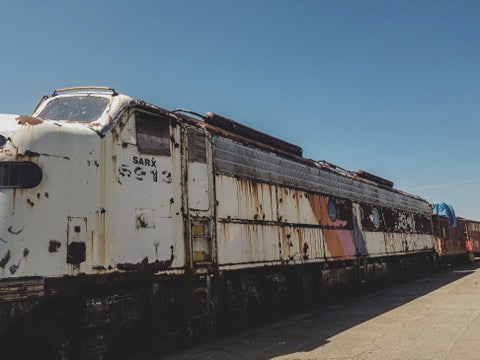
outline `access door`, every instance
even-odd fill
[[[211,150],[208,136],[203,129],[189,128],[186,131],[186,181],[188,209],[188,215],[190,230],[190,240],[193,265],[209,264],[215,261],[215,251],[213,217],[214,205],[213,182],[213,178],[211,162]]]

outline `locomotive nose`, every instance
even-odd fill
[[[14,114],[0,114],[0,160],[4,159],[4,158],[12,155],[8,148],[9,144],[11,144],[12,139],[17,132],[22,128],[18,120],[21,116]]]

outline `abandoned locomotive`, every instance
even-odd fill
[[[281,310],[282,299],[312,302],[320,294],[338,288],[381,281],[395,271],[431,263],[435,256],[430,204],[423,199],[396,189],[391,182],[363,171],[349,172],[328,163],[303,158],[301,148],[212,113],[200,116],[183,111],[169,111],[102,87],[59,89],[51,96],[43,98],[31,116],[1,115],[0,132],[0,333],[4,346],[15,354],[31,351],[50,357],[92,359],[117,356],[131,349],[160,350],[175,345],[178,341],[233,324],[240,324]],[[28,341],[29,347],[15,347]]]

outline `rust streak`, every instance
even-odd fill
[[[239,178],[239,186],[242,193],[239,194],[241,199],[248,199],[254,206],[255,213],[253,217],[255,220],[259,220],[261,217],[262,209],[262,205],[260,202],[259,192],[259,188],[261,184],[255,181]]]
[[[325,218],[324,213],[325,215],[325,210],[326,204],[325,206],[326,201],[324,197],[320,195],[316,194],[311,194],[307,197],[310,203],[311,208],[319,224],[323,224],[323,219]]]
[[[304,229],[298,228],[297,229],[298,245],[298,249],[299,253],[302,253],[303,249],[304,251],[304,247],[306,244],[308,249],[308,246],[304,239]]]
[[[28,116],[22,115],[16,118],[16,119],[20,125],[35,125],[42,124],[43,122],[43,120],[39,118],[31,116]]]

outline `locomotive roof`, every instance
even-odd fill
[[[349,171],[324,160],[319,161],[303,157],[301,147],[248,127],[242,124],[214,113],[208,113],[203,115],[184,109],[168,110],[135,98],[119,93],[112,88],[106,87],[90,86],[55,90],[51,96],[44,96],[40,101],[34,111],[32,116],[38,116],[49,102],[55,99],[75,96],[92,97],[100,97],[108,99],[108,105],[104,113],[97,119],[86,125],[103,137],[117,122],[127,108],[138,108],[149,112],[156,113],[166,116],[175,121],[204,129],[214,136],[226,138],[239,143],[266,151],[312,167],[335,173],[339,175],[420,200],[426,202],[423,198],[400,190],[393,187],[393,182],[362,170],[356,171]]]

